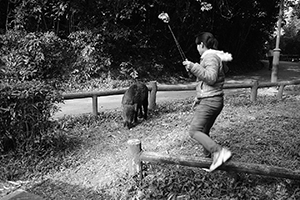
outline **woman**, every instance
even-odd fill
[[[210,130],[219,114],[223,108],[224,103],[223,92],[223,87],[225,79],[225,72],[226,70],[222,63],[224,61],[228,61],[232,60],[231,54],[216,50],[218,43],[212,34],[208,32],[202,32],[196,38],[197,50],[201,56],[200,63],[194,63],[187,60],[183,61],[183,65],[185,66],[187,71],[189,71],[197,77],[198,84],[196,88],[196,97],[195,112],[191,124],[189,132],[190,136],[203,145],[205,154],[210,153],[213,157],[213,161],[208,171],[212,172],[213,171],[227,161],[232,155],[231,151],[221,146],[209,137]]]

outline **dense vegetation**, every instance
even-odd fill
[[[215,0],[203,1],[193,0],[179,1],[148,1],[138,0],[132,1],[124,0],[116,2],[112,1],[41,1],[29,0],[19,1],[1,0],[2,16],[1,20],[3,30],[24,30],[28,32],[46,32],[51,31],[70,42],[70,37],[74,39],[73,42],[78,42],[77,50],[88,56],[86,66],[88,72],[98,74],[103,70],[107,75],[107,70],[111,71],[116,68],[119,72],[122,67],[125,73],[131,70],[138,72],[140,77],[145,76],[144,72],[152,73],[162,68],[166,71],[182,69],[176,66],[181,65],[179,53],[167,26],[156,17],[163,11],[169,13],[171,19],[170,24],[182,48],[189,59],[198,60],[198,56],[194,46],[194,36],[201,31],[212,31],[218,39],[220,48],[233,54],[235,62],[244,64],[242,68],[249,68],[249,62],[255,62],[262,54],[264,41],[268,40],[274,29],[278,13],[278,0],[268,1],[259,1],[253,0],[244,2],[236,0],[219,1]]]

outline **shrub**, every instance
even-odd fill
[[[21,147],[25,149],[28,146],[39,142],[42,136],[46,134],[48,129],[51,125],[50,117],[54,112],[58,110],[57,103],[62,101],[61,95],[51,86],[40,81],[18,81],[20,82],[0,83],[0,116],[1,114],[0,123],[0,149],[5,151],[14,148]]]
[[[50,117],[58,108],[56,103],[63,101],[59,93],[61,82],[69,76],[74,52],[69,42],[59,38],[51,32],[41,33],[28,33],[20,31],[9,31],[4,35],[0,35],[0,53],[1,57],[0,70],[0,130],[0,149],[5,151],[22,147],[26,149],[30,145],[37,143],[47,132],[51,124]]]
[[[73,64],[73,69],[71,73],[72,74],[71,81],[80,82],[84,82],[91,79],[91,78],[102,77],[106,78],[108,74],[109,68],[111,64],[111,60],[109,56],[105,51],[104,39],[102,35],[98,33],[93,33],[90,31],[79,31],[69,34],[69,41],[71,42],[72,46],[75,50],[75,55],[76,59]]]
[[[0,51],[1,55],[1,59],[5,66],[1,67],[6,79],[23,80],[40,80],[56,82],[60,81],[68,76],[71,69],[70,64],[74,58],[74,51],[68,41],[58,38],[53,32],[39,33],[27,33],[19,31],[9,31],[4,35],[0,35],[0,42],[1,46]]]

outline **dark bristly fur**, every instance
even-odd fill
[[[129,128],[133,127],[133,123],[137,122],[138,113],[140,117],[144,117],[142,118],[147,119],[148,99],[148,89],[146,85],[142,83],[136,83],[132,85],[131,85],[125,93],[122,99],[123,114],[124,126],[125,128],[125,126]]]

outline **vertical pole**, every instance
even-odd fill
[[[128,143],[128,155],[129,173],[130,177],[137,175],[140,178],[142,178],[142,163],[140,159],[140,154],[142,150],[141,147],[141,141],[137,139],[131,139],[133,140],[128,140],[127,145]]]
[[[156,81],[152,81],[151,83],[150,81],[151,90],[150,95],[150,99],[149,110],[154,110],[156,106],[156,99],[157,87],[157,83]]]
[[[280,100],[282,99],[283,93],[283,92],[285,85],[281,84],[283,85],[280,85],[277,95],[277,99]]]
[[[258,80],[254,80],[253,83],[253,85],[251,89],[251,101],[254,102],[256,101],[257,97],[258,84]]]
[[[92,98],[92,104],[93,108],[91,109],[93,109],[93,113],[94,115],[98,115],[98,99],[96,95],[93,95]]]
[[[283,15],[283,8],[284,0],[281,0],[280,4],[279,17],[278,15],[277,27],[278,25],[277,29],[276,46],[273,52],[273,63],[271,77],[271,82],[277,82],[278,74],[279,61],[280,55],[280,50],[279,46],[280,42],[281,28],[282,19]]]

